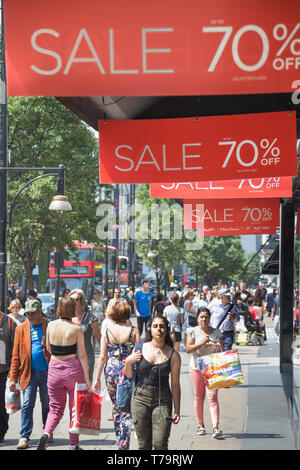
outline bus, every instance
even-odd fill
[[[196,284],[196,275],[192,273],[186,273],[184,274],[183,285],[186,286],[193,287],[197,287]]]
[[[115,257],[115,248],[111,246],[107,246],[107,251],[108,265],[106,268],[106,246],[97,246],[77,241],[72,241],[77,249],[73,254],[66,246],[63,265],[60,269],[60,295],[66,287],[71,290],[75,289],[79,289],[83,290],[87,298],[91,298],[94,288],[102,290],[104,286],[106,278],[106,269],[108,269],[108,289],[112,289],[114,284],[118,281],[117,267],[114,262]],[[54,266],[54,252],[50,253],[49,270],[49,292],[55,291],[56,283],[56,270]]]

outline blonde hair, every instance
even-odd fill
[[[80,302],[81,306],[84,306],[86,302],[86,298],[84,292],[80,289],[76,289],[72,290],[69,294],[70,297],[75,294],[78,294],[80,297]]]
[[[22,307],[20,301],[18,299],[14,299],[10,304],[8,308],[9,311],[12,311],[12,308],[18,306],[20,310]]]

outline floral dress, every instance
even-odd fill
[[[124,366],[126,358],[131,354],[134,347],[132,340],[132,335],[135,327],[132,327],[128,341],[121,345],[117,342],[113,343],[109,342],[108,331],[111,330],[106,329],[108,356],[109,357],[104,370],[107,389],[112,403],[112,414],[118,446],[118,450],[129,450],[130,438],[132,422],[131,413],[122,412],[116,404],[116,391],[118,382]]]

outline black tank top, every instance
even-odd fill
[[[76,344],[66,346],[50,344],[51,350],[52,355],[59,356],[74,354],[78,353],[77,352],[77,344],[75,343]]]
[[[154,364],[148,361],[143,357],[139,364],[138,368],[136,384],[138,386],[142,386],[144,385],[159,388],[162,390],[166,390],[169,389],[169,376],[171,368],[171,360],[174,352],[173,348],[170,358],[166,361],[160,364]]]

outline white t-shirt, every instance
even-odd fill
[[[198,363],[197,363],[199,356],[209,355],[215,352],[219,352],[220,350],[219,346],[215,342],[222,336],[221,331],[217,329],[213,329],[213,330],[209,335],[210,340],[213,342],[207,343],[199,348],[196,352],[192,353],[192,356],[190,362],[190,368],[195,370],[199,370]],[[195,326],[197,327],[187,329],[187,334],[191,336],[195,341],[194,345],[200,344],[203,340],[206,335],[205,333],[201,331],[199,326]]]

